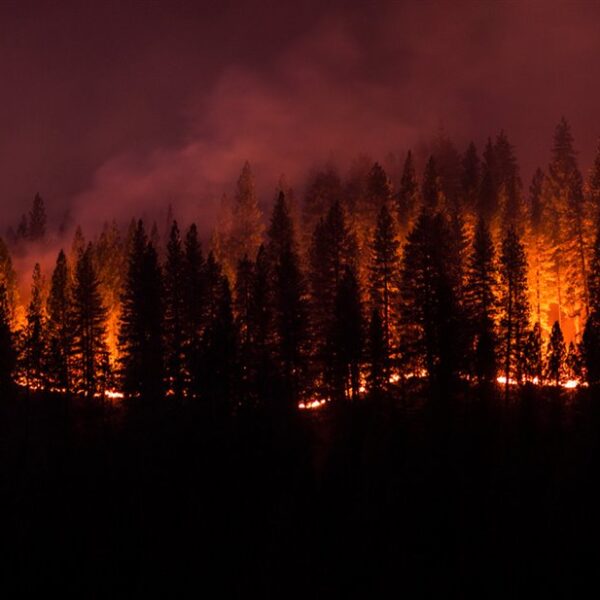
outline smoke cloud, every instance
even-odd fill
[[[285,7],[274,3],[208,4],[188,3],[108,4],[104,7],[43,5],[35,11],[4,6],[0,22],[0,76],[5,83],[0,98],[0,174],[3,221],[12,222],[26,209],[37,190],[46,198],[50,214],[57,221],[70,206],[75,220],[90,228],[109,218],[126,219],[139,215],[153,218],[171,202],[181,220],[196,220],[205,234],[210,230],[221,193],[231,192],[244,160],[251,161],[264,203],[271,200],[280,173],[301,193],[307,170],[333,157],[344,169],[356,154],[365,152],[382,161],[390,151],[402,156],[409,147],[424,146],[441,126],[461,150],[472,138],[481,149],[486,137],[503,128],[516,146],[525,184],[534,167],[547,164],[554,125],[563,114],[571,121],[584,170],[590,165],[599,131],[600,84],[594,67],[600,51],[600,7],[590,3],[536,2],[519,3],[445,2],[404,3],[400,2],[365,3],[336,1],[327,9],[313,1]]]

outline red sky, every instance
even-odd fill
[[[562,114],[571,121],[583,168],[588,168],[600,130],[600,5],[589,2],[313,2],[5,2],[0,5],[0,222],[15,221],[39,190],[55,218],[71,205],[78,219],[91,224],[110,215],[125,218],[173,202],[186,216],[207,224],[213,216],[215,199],[232,186],[245,158],[253,163],[261,192],[269,198],[281,172],[299,189],[308,168],[332,156],[344,164],[361,151],[380,159],[391,151],[399,153],[428,139],[441,125],[461,149],[472,138],[480,148],[485,138],[504,127],[517,150],[526,184],[532,168],[547,163],[553,128]]]

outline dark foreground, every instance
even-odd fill
[[[66,406],[60,398],[3,399],[0,426],[1,567],[3,592],[48,595],[52,590],[84,597],[247,597],[256,591],[263,597],[401,597],[463,596],[494,597],[582,596],[585,584],[596,585],[600,549],[600,401],[590,389],[574,395],[549,391],[525,392],[507,409],[501,397],[480,399],[472,392],[444,410],[386,402],[334,407],[285,419],[248,415],[216,423],[200,411],[164,409],[159,414],[122,416]]]

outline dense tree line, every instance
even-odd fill
[[[78,227],[69,253],[61,250],[48,283],[39,265],[35,265],[27,308],[22,310],[10,250],[24,243],[41,243],[48,236],[44,203],[39,195],[8,244],[0,240],[0,386],[7,389],[15,384],[96,398],[117,389],[129,399],[150,403],[169,397],[175,402],[204,401],[215,414],[261,406],[284,411],[309,397],[351,399],[388,393],[412,380],[428,382],[430,390],[440,397],[460,381],[487,387],[501,380],[509,396],[510,386],[540,383],[557,386],[584,377],[592,384],[600,382],[600,151],[587,182],[580,173],[569,125],[563,118],[556,128],[548,172],[537,169],[525,195],[514,150],[504,131],[487,141],[481,156],[472,142],[461,155],[443,133],[422,165],[420,181],[415,155],[409,151],[399,172],[390,177],[382,164],[361,156],[352,166],[345,180],[331,164],[311,174],[301,208],[284,180],[280,181],[269,220],[263,217],[250,164],[244,164],[232,202],[224,196],[218,221],[205,255],[195,223],[182,230],[170,211],[162,239],[157,226],[134,220],[126,231],[114,223],[106,225],[97,239],[88,242]]]

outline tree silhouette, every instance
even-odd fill
[[[36,263],[33,271],[31,293],[31,298],[27,310],[26,321],[22,338],[22,368],[25,380],[29,389],[39,389],[45,385],[45,374],[44,363],[46,343],[45,316],[43,311],[42,290],[43,285],[40,264]]]
[[[294,228],[283,191],[275,204],[268,233],[267,253],[270,264],[271,287],[273,306],[273,342],[278,371],[282,384],[281,393],[289,404],[295,405],[303,385],[303,380],[306,374],[306,347],[308,332],[308,310],[305,280],[300,268],[300,259],[296,247]]]
[[[155,249],[147,238],[142,220],[137,224],[129,257],[127,277],[122,297],[122,309],[119,338],[120,352],[120,373],[123,390],[129,398],[142,398],[148,402],[155,401],[161,397],[163,391],[164,373],[162,333],[163,318],[162,285],[161,274]]]
[[[521,383],[523,368],[523,347],[529,323],[529,304],[527,296],[527,265],[524,248],[514,228],[510,228],[502,243],[502,250],[500,258],[500,304],[501,308],[500,321],[500,339],[504,363],[503,368],[506,380],[505,389],[508,398],[509,382],[512,377]]]
[[[49,382],[55,388],[64,390],[68,394],[71,390],[71,357],[73,346],[73,293],[70,274],[65,253],[62,249],[58,255],[55,267],[52,275],[50,291],[47,303],[48,320],[47,324],[48,334],[48,353],[46,362]]]
[[[389,379],[391,368],[391,360],[397,341],[394,331],[397,327],[398,318],[397,314],[400,258],[399,253],[399,244],[394,221],[385,203],[380,210],[372,244],[372,259],[370,271],[370,289],[371,303],[382,317],[384,349],[384,375]]]
[[[331,387],[336,398],[356,399],[359,395],[360,381],[360,368],[362,360],[364,339],[362,310],[358,280],[352,268],[348,265],[338,285],[336,296],[334,318],[329,340],[330,352],[332,359],[331,378]],[[381,361],[383,369],[382,376],[385,379],[386,355],[377,358]]]
[[[168,391],[172,391],[174,398],[178,401],[182,400],[186,391],[186,383],[185,356],[184,349],[186,336],[185,307],[185,259],[179,229],[177,222],[173,221],[171,226],[167,248],[167,257],[164,272],[164,329],[165,351],[165,366]]]
[[[7,295],[5,285],[0,282],[0,393],[7,394],[11,392],[14,386],[13,377],[16,366],[16,352],[13,335],[11,330]]]
[[[98,393],[103,393],[103,382],[106,375],[106,367],[107,349],[105,341],[106,328],[106,310],[102,303],[99,287],[99,283],[93,263],[93,252],[92,245],[88,244],[87,248],[81,252],[76,265],[75,282],[73,297],[73,339],[72,352],[73,360],[74,390],[90,399]]]
[[[458,290],[459,284],[456,280],[456,247],[453,241],[451,228],[446,217],[439,213],[432,216],[426,208],[421,213],[407,240],[402,261],[400,293],[401,297],[401,321],[403,328],[403,356],[409,372],[418,373],[425,368],[431,382],[438,390],[447,389],[453,378],[458,374],[459,366],[464,357],[464,350],[461,346],[459,333],[460,309],[458,302]]]
[[[546,368],[545,370],[546,378],[552,382],[555,386],[559,386],[564,376],[565,371],[566,349],[563,334],[558,321],[555,321],[551,333],[546,352]]]
[[[485,221],[480,218],[476,228],[472,251],[467,264],[467,280],[465,292],[466,315],[468,320],[467,325],[472,366],[472,370],[476,378],[480,383],[494,381],[496,372],[496,352],[497,338],[495,325],[497,317],[496,289],[497,285],[497,268],[494,247],[488,227]]]

